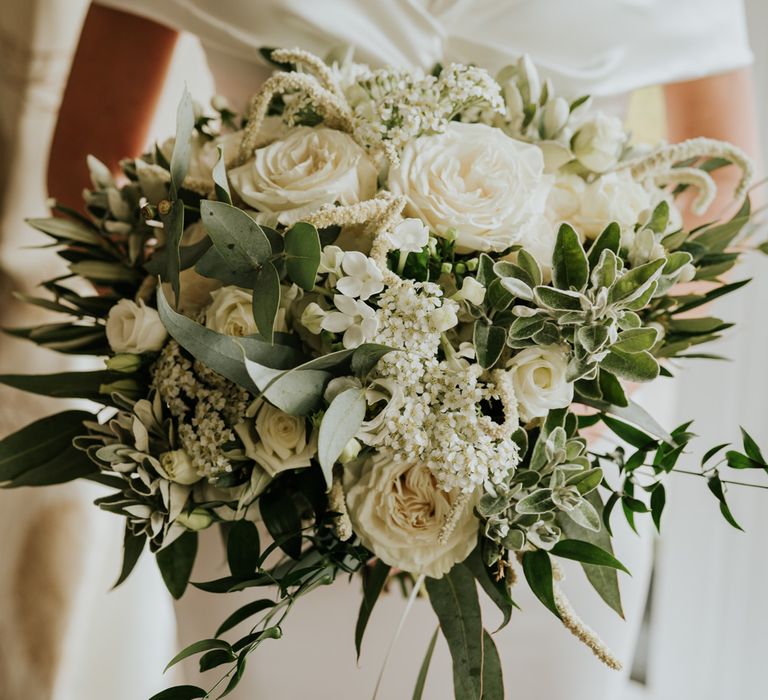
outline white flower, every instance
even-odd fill
[[[570,111],[568,102],[563,97],[557,97],[552,100],[548,101],[543,110],[542,123],[545,138],[550,139],[556,136],[568,121]]]
[[[392,249],[398,250],[402,253],[418,253],[426,246],[429,240],[429,229],[420,219],[410,218],[406,218],[401,221],[393,230],[385,235]]]
[[[159,458],[161,470],[160,471],[162,477],[170,481],[184,485],[192,485],[201,479],[193,465],[190,457],[186,451],[181,449],[171,451],[162,453]]]
[[[334,333],[344,333],[342,343],[345,348],[354,348],[372,339],[378,327],[378,323],[374,309],[361,301],[337,294],[334,298],[334,304],[338,310],[327,313],[321,322],[321,328]]]
[[[258,330],[253,315],[253,309],[252,292],[233,286],[226,286],[211,292],[212,302],[205,312],[205,323],[206,327],[222,334],[234,336],[244,336],[256,334]]]
[[[424,464],[395,460],[385,453],[378,453],[367,461],[360,476],[347,491],[347,503],[354,530],[364,545],[385,563],[416,575],[424,574],[439,579],[457,563],[465,560],[476,544],[478,523],[473,514],[473,499],[469,499],[454,528],[443,545],[437,541],[445,520],[454,505],[456,495],[439,488],[431,471]]]
[[[538,263],[542,269],[545,282],[551,278],[552,257],[557,236],[557,227],[545,217],[541,215],[526,232],[519,242],[523,247]],[[509,259],[517,260],[517,252],[510,254]]]
[[[345,465],[351,462],[357,458],[362,448],[361,442],[353,438],[348,441],[337,460],[340,464]]]
[[[359,251],[351,251],[344,254],[342,261],[342,269],[345,275],[338,280],[335,286],[338,291],[348,297],[359,298],[364,301],[383,290],[384,286],[382,272],[374,261]]]
[[[603,173],[615,166],[619,159],[627,139],[621,120],[614,116],[610,116],[603,113],[597,113],[578,130],[572,140],[572,151],[581,164],[590,170],[597,173]]]
[[[391,168],[387,185],[392,192],[407,196],[406,214],[421,218],[437,235],[446,236],[451,231],[455,231],[458,252],[481,251],[500,251],[517,242],[534,216],[543,211],[549,185],[543,176],[543,155],[538,147],[512,139],[499,129],[482,124],[451,122],[444,133],[422,137],[408,143],[402,151],[400,167]]]
[[[507,367],[512,376],[513,384],[522,420],[529,421],[534,418],[546,416],[550,409],[564,408],[570,404],[573,398],[573,384],[565,379],[568,362],[568,357],[564,349],[558,346],[524,348],[508,362]]]
[[[366,152],[346,133],[326,128],[296,127],[285,137],[256,150],[252,161],[230,171],[230,180],[234,188],[246,203],[263,212],[276,213],[281,224],[289,225],[324,205],[339,202],[346,206],[373,197],[377,187],[377,171]]]
[[[225,163],[231,161],[237,154],[243,135],[242,131],[228,133],[213,139],[209,139],[200,134],[193,135],[191,142],[191,148],[189,166],[187,172],[187,176],[192,178],[210,182],[211,189],[213,185],[212,172],[219,158],[218,145],[222,145]],[[169,137],[160,146],[160,150],[164,157],[170,162],[176,137]]]
[[[315,436],[308,437],[305,417],[290,415],[261,400],[257,400],[249,410],[249,414],[256,412],[255,420],[246,420],[233,428],[243,443],[246,456],[254,460],[271,476],[286,470],[310,466],[312,457],[316,454],[317,448]]]
[[[482,304],[484,300],[486,292],[486,288],[474,278],[470,277],[465,277],[462,283],[462,287],[452,298],[457,301],[465,300],[472,304],[478,306]]]
[[[322,322],[326,315],[326,311],[321,308],[316,302],[310,302],[305,308],[302,314],[300,322],[309,332],[316,335],[320,333],[323,327]]]
[[[436,333],[442,333],[454,327],[458,324],[458,318],[457,313],[458,309],[458,305],[451,300],[445,300],[440,308],[435,309],[430,313],[429,318],[430,325]]]
[[[337,277],[341,277],[341,264],[345,254],[344,250],[338,246],[332,245],[328,245],[323,248],[321,252],[321,258],[318,273],[332,274]]]
[[[633,227],[640,219],[643,212],[649,208],[651,201],[650,193],[626,171],[607,173],[588,184],[575,175],[560,176],[555,183],[553,194],[548,201],[548,214],[555,223],[565,221],[572,225],[579,233],[588,238],[595,238],[612,222],[617,222],[623,229]]]
[[[158,351],[163,347],[167,337],[167,332],[156,310],[148,306],[140,299],[138,304],[129,299],[122,299],[109,310],[106,326],[106,336],[111,349],[116,353],[128,353],[139,354]]]

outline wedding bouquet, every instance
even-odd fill
[[[579,620],[560,588],[557,558],[577,560],[606,604],[622,613],[609,518],[618,504],[632,525],[637,514],[649,512],[658,527],[665,504],[665,484],[692,436],[686,424],[669,433],[630,400],[627,385],[671,375],[673,358],[710,357],[697,351],[731,324],[689,313],[746,283],[722,281],[740,255],[731,246],[751,216],[747,190],[753,169],[743,153],[728,144],[702,139],[651,149],[632,145],[619,120],[591,109],[590,100],[558,97],[525,57],[493,78],[478,66],[440,65],[431,73],[357,65],[348,55],[325,62],[301,50],[271,50],[264,53],[279,69],[253,98],[242,120],[218,97],[209,117],[184,93],[175,136],[140,158],[124,160],[119,181],[95,158],[88,160],[94,188],[85,192],[86,217],[55,203],[57,217],[29,221],[55,242],[70,274],[42,283],[49,296],[23,299],[69,317],[67,321],[8,332],[57,351],[105,358],[103,369],[51,375],[3,376],[1,382],[38,394],[94,402],[38,421],[0,442],[0,480],[7,486],[46,485],[84,478],[109,490],[96,504],[125,518],[123,581],[148,545],[173,596],[182,596],[191,575],[199,531],[218,524],[227,536],[228,576],[192,585],[215,594],[257,588],[265,591],[225,620],[214,637],[187,647],[172,662],[199,653],[201,671],[221,667],[221,681],[212,689],[179,685],[155,698],[211,697],[236,687],[250,652],[281,633],[281,621],[299,597],[345,573],[363,575],[363,600],[355,637],[358,651],[371,610],[389,578],[398,576],[412,599],[425,589],[453,656],[455,698],[503,698],[501,662],[481,619],[477,585],[499,608],[506,625],[514,607],[511,591],[518,569],[541,602],[612,668],[620,664]],[[710,171],[731,164],[742,170],[735,199],[745,201],[733,219],[686,231],[676,201],[693,193],[692,209],[703,214],[716,194]],[[765,468],[767,462],[746,433],[743,452],[730,449],[716,468],[706,466],[721,447],[706,454],[701,472],[732,525],[718,466]],[[623,442],[613,449],[585,436],[584,430],[601,422]],[[434,637],[413,694],[421,698]]]

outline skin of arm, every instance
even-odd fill
[[[177,39],[177,33],[168,28],[137,16],[93,4],[87,13],[62,101],[49,157],[47,180],[49,195],[64,204],[78,209],[82,207],[82,190],[90,184],[85,158],[90,152],[115,172],[120,158],[139,155],[143,147]]]

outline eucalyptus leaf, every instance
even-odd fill
[[[268,261],[254,274],[253,283],[252,310],[257,329],[262,337],[271,344],[273,343],[275,321],[279,309],[281,296],[281,288],[279,275],[274,265]]]
[[[288,275],[293,282],[306,291],[311,291],[314,287],[315,281],[321,258],[321,250],[320,241],[317,229],[313,226],[305,222],[298,222],[285,233],[285,252]]]
[[[367,405],[364,392],[357,388],[350,388],[340,393],[333,399],[324,415],[320,424],[318,443],[318,458],[329,489],[332,481],[332,471],[335,463],[348,443],[360,429],[365,417]]]
[[[104,242],[97,230],[72,220],[58,217],[52,217],[48,218],[33,218],[25,219],[25,222],[39,231],[57,240],[90,245],[102,245]]]
[[[512,600],[507,582],[504,578],[497,580],[491,573],[483,560],[480,549],[482,544],[478,545],[463,563],[471,572],[484,591],[497,607],[502,615],[502,622],[497,631],[503,628],[509,623],[515,604]]]
[[[161,215],[165,237],[165,245],[166,263],[164,280],[170,282],[174,294],[177,307],[180,296],[180,282],[179,278],[181,267],[180,246],[184,229],[184,206],[182,200],[176,198],[167,214]]]
[[[212,176],[214,183],[217,200],[232,205],[232,200],[227,177],[223,146],[221,144],[217,146],[218,158],[212,172]]]
[[[195,122],[193,101],[189,92],[185,87],[177,109],[176,122],[176,132],[170,164],[171,186],[171,199],[177,200],[179,191],[188,171],[191,154],[191,142]]]

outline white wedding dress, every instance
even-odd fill
[[[105,0],[103,4],[144,15],[200,37],[218,91],[240,107],[271,71],[258,59],[260,46],[299,46],[323,55],[336,46],[354,45],[357,59],[371,64],[432,67],[437,61],[473,62],[494,71],[527,52],[560,93],[574,97],[587,93],[599,96],[612,111],[621,111],[627,94],[638,87],[700,77],[741,67],[751,62],[741,4],[734,0],[393,0],[163,0]],[[616,553],[635,575],[622,581],[626,621],[621,620],[596,597],[578,567],[567,567],[566,593],[587,623],[599,632],[626,666],[622,674],[606,670],[519,584],[512,594],[523,609],[515,613],[509,626],[494,637],[504,666],[508,697],[529,700],[619,700],[625,693],[648,589],[651,557],[651,533],[640,539],[615,517]],[[354,700],[371,697],[379,669],[405,604],[396,589],[382,596],[370,621],[359,666],[355,663],[353,636],[360,595],[359,581],[341,579],[298,603],[286,623],[282,640],[267,642],[251,657],[243,684],[229,697],[253,700],[313,697],[322,700]],[[408,699],[436,621],[426,601],[416,601],[392,655],[379,696],[382,700]],[[190,590],[176,607],[181,646],[210,635],[231,610],[259,594],[217,596]],[[435,654],[424,697],[432,700],[452,698],[449,654],[441,641]],[[216,531],[203,533],[200,561],[192,580],[205,580],[223,575],[224,556]],[[640,392],[639,399],[669,425],[673,420],[673,385],[664,383],[651,394]],[[494,629],[499,616],[489,603],[483,609],[489,629]],[[186,667],[189,683],[199,683],[194,662]],[[214,671],[200,685],[217,679]]]

